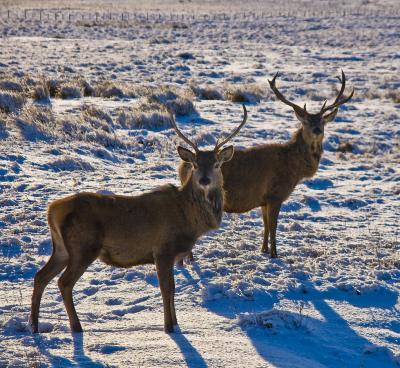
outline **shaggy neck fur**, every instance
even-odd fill
[[[195,223],[195,227],[202,234],[219,228],[221,224],[223,211],[223,191],[221,186],[205,190],[195,183],[193,177],[193,171],[189,175],[188,179],[180,189],[184,199],[189,205],[193,214],[192,218]]]
[[[299,180],[306,177],[311,177],[315,174],[318,169],[318,166],[323,153],[322,143],[322,139],[319,141],[312,140],[311,142],[306,142],[303,135],[303,127],[300,127],[296,132],[293,138],[285,144],[292,152],[295,158],[292,162],[295,162],[298,167],[300,176]]]

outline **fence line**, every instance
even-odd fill
[[[301,17],[305,18],[310,17],[323,17],[327,18],[351,15],[398,15],[400,10],[390,7],[371,10],[364,8],[357,8],[337,10],[321,11],[295,11],[291,12],[287,11],[266,12],[258,13],[253,12],[227,13],[199,14],[176,14],[171,13],[167,14],[155,13],[139,13],[122,12],[118,13],[106,12],[97,12],[93,13],[85,12],[71,12],[55,11],[55,12],[37,9],[27,9],[19,11],[8,10],[0,14],[0,18],[34,20],[75,21],[133,21],[137,20],[142,21],[172,21],[219,20],[241,20],[266,19],[272,17]]]

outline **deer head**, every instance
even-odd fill
[[[177,147],[178,153],[182,160],[192,164],[192,176],[195,183],[198,187],[206,191],[208,191],[213,188],[220,187],[222,184],[222,175],[219,167],[225,162],[230,160],[233,155],[233,146],[229,146],[221,150],[219,149],[236,135],[244,125],[247,119],[247,111],[243,103],[244,115],[244,119],[237,129],[229,136],[220,143],[217,142],[213,150],[209,151],[202,151],[198,149],[197,140],[193,143],[183,135],[177,127],[174,120],[173,109],[173,103],[170,108],[170,114],[172,126],[179,137],[183,139],[186,143],[194,149],[194,153],[190,150],[180,146]]]
[[[297,119],[301,122],[303,129],[303,137],[306,142],[310,144],[317,142],[321,145],[324,134],[324,128],[329,122],[333,121],[337,114],[339,106],[349,101],[352,97],[354,93],[354,87],[351,94],[346,99],[342,99],[346,81],[344,73],[342,69],[342,77],[337,77],[342,84],[341,88],[337,97],[333,104],[326,106],[327,101],[326,99],[319,113],[315,114],[308,113],[306,109],[306,103],[303,108],[293,103],[292,103],[283,97],[276,87],[275,80],[278,74],[278,71],[274,76],[272,81],[268,81],[277,98],[294,109]],[[328,114],[324,115],[327,111],[334,108],[334,110]]]

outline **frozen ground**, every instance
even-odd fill
[[[395,1],[365,1],[358,4],[367,14],[338,16],[350,1],[335,9],[330,1],[284,2],[294,12],[310,11],[306,17],[278,16],[250,19],[187,19],[177,22],[166,19],[149,21],[38,21],[1,17],[0,95],[0,367],[26,366],[83,367],[175,367],[394,367],[400,364],[400,275],[399,208],[400,136],[400,23]],[[188,136],[197,138],[202,147],[213,146],[217,138],[231,131],[243,117],[239,101],[247,99],[248,123],[233,142],[237,148],[288,140],[299,126],[292,110],[276,100],[269,91],[267,79],[280,69],[277,85],[285,95],[300,105],[306,101],[308,110],[317,112],[326,97],[331,101],[336,96],[340,69],[345,70],[349,87],[356,86],[356,97],[340,109],[337,119],[327,126],[324,143],[325,153],[315,178],[300,183],[282,208],[278,224],[278,260],[260,254],[263,226],[259,209],[238,215],[225,215],[221,229],[202,237],[194,249],[195,263],[175,268],[178,332],[170,335],[163,333],[162,302],[153,265],[117,270],[96,261],[76,284],[74,299],[85,333],[72,335],[55,278],[48,286],[42,300],[39,335],[31,335],[26,328],[34,275],[51,255],[51,243],[46,222],[46,208],[51,201],[81,191],[110,191],[117,194],[136,195],[167,183],[179,184],[176,171],[179,161],[175,148],[178,140],[169,124],[165,107],[174,99],[181,108],[177,123]],[[216,1],[208,10],[265,11],[265,3],[253,1],[245,4]],[[180,14],[183,4],[187,13],[204,11],[198,2],[170,3],[147,5],[149,10],[166,9]],[[312,15],[313,7],[331,9],[331,16]],[[395,9],[389,14],[377,13],[377,9]],[[45,7],[56,9],[58,4],[44,2]],[[87,3],[87,13],[97,10]]]

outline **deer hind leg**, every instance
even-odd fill
[[[173,270],[173,260],[165,256],[161,256],[155,260],[155,261],[159,283],[163,301],[164,315],[164,331],[170,333],[174,332],[173,326],[176,321],[176,315],[174,319],[173,314],[175,315],[174,300],[174,293]]]
[[[78,280],[83,274],[92,262],[97,258],[98,252],[95,254],[88,254],[88,253],[74,257],[70,257],[70,261],[69,261],[66,269],[59,279],[58,284],[69,319],[70,323],[71,330],[74,332],[83,332],[82,328],[73,303],[72,291],[75,284]]]
[[[278,201],[275,201],[268,203],[267,211],[268,221],[268,226],[271,239],[271,258],[276,258],[277,256],[276,243],[276,234],[277,222],[282,202]]]
[[[172,283],[172,289],[170,295],[170,302],[171,314],[172,324],[174,325],[178,325],[175,309],[174,301],[175,289],[175,284],[173,274],[172,272],[171,285]]]
[[[261,206],[261,210],[264,226],[264,233],[263,244],[261,249],[261,253],[268,253],[268,242],[269,232],[268,215],[267,206]]]
[[[192,251],[188,254],[187,258],[188,262],[192,262],[194,261],[194,257]],[[183,259],[182,259],[178,261],[177,263],[181,268],[183,265]]]
[[[68,261],[68,257],[67,253],[62,252],[55,243],[52,236],[53,246],[53,253],[49,260],[42,269],[37,272],[34,278],[34,286],[33,293],[31,301],[31,311],[29,320],[35,334],[38,332],[38,324],[39,312],[40,304],[43,292],[46,287],[54,277],[58,275],[67,265]]]

